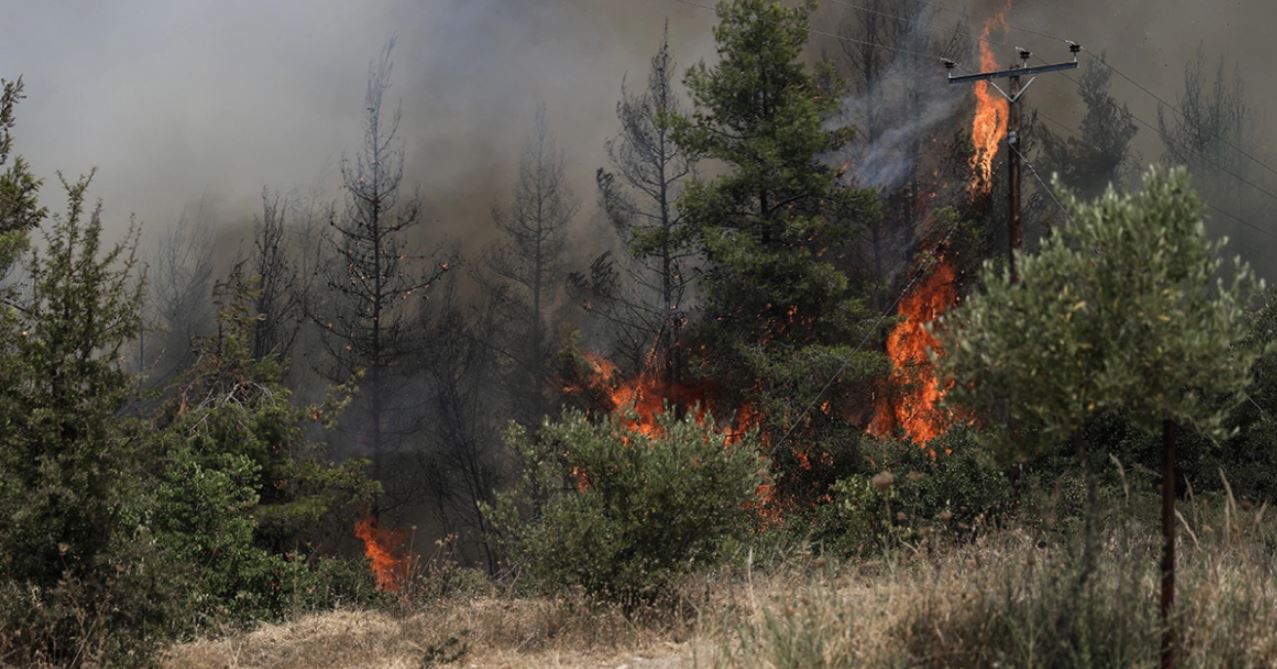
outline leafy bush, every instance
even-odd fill
[[[315,591],[331,592],[338,584],[320,582],[305,554],[313,552],[307,537],[324,520],[367,500],[376,486],[361,473],[363,461],[332,464],[318,459],[317,446],[304,438],[305,413],[292,405],[289,392],[280,381],[282,365],[274,358],[254,359],[249,346],[256,315],[251,307],[254,292],[236,266],[226,284],[219,286],[218,336],[196,342],[197,360],[180,379],[156,417],[153,447],[159,464],[146,518],[175,569],[187,577],[195,623],[272,618],[304,604]],[[357,582],[345,597],[358,600],[365,589]]]
[[[915,541],[929,533],[966,534],[991,521],[1009,508],[1012,492],[1009,479],[977,446],[966,428],[958,427],[933,442],[936,456],[914,446],[891,441],[878,442],[875,450],[866,443],[866,464],[876,470],[874,474],[855,474],[839,480],[831,489],[832,500],[816,510],[810,530],[814,540],[830,552],[847,555],[860,553],[898,541]]]
[[[580,588],[590,595],[617,601],[629,607],[659,596],[681,574],[715,561],[725,543],[746,536],[755,520],[762,465],[754,437],[735,442],[693,418],[661,417],[652,436],[631,431],[619,417],[595,421],[569,410],[558,422],[546,423],[535,437],[516,425],[507,432],[508,443],[522,456],[525,470],[520,485],[500,496],[492,515],[514,566],[527,574],[543,590]]]

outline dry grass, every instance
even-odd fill
[[[677,640],[685,635],[670,625],[641,626],[626,620],[618,611],[578,608],[569,603],[540,599],[506,599],[488,597],[439,603],[422,612],[407,615],[373,611],[344,611],[308,616],[291,623],[263,626],[253,632],[209,640],[198,640],[168,648],[160,657],[164,667],[290,668],[471,666],[476,667],[587,667],[628,665],[632,669],[673,667],[684,653],[684,645]]]
[[[683,605],[651,620],[632,622],[616,611],[593,609],[562,601],[489,596],[436,603],[417,613],[337,612],[215,640],[200,640],[171,647],[161,657],[166,667],[630,667],[726,667],[817,668],[822,667],[1155,666],[1158,639],[1156,539],[1140,524],[1109,523],[1096,573],[1078,590],[1076,550],[1071,542],[1020,530],[1000,532],[959,548],[904,548],[873,560],[839,564],[800,555],[763,573],[747,567],[699,577],[683,588]],[[1277,541],[1259,511],[1244,512],[1226,501],[1212,513],[1187,507],[1181,551],[1179,624],[1184,638],[1181,667],[1277,667]],[[1126,517],[1148,520],[1143,511]]]

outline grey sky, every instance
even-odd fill
[[[207,192],[222,201],[227,220],[250,217],[263,185],[284,191],[333,193],[339,157],[359,144],[363,83],[369,61],[388,37],[398,37],[393,98],[402,98],[410,180],[424,192],[434,226],[455,237],[485,229],[492,200],[503,197],[538,101],[545,100],[580,198],[593,210],[593,173],[602,161],[602,142],[615,130],[614,107],[622,75],[641,78],[668,16],[674,52],[683,66],[712,55],[712,13],[672,0],[128,0],[111,2],[0,0],[4,37],[0,42],[0,76],[25,75],[29,99],[19,108],[17,145],[42,176],[59,169],[73,175],[98,166],[96,194],[105,201],[111,229],[122,229],[130,211],[151,227],[176,219],[183,205]],[[1272,0],[1018,0],[1010,21],[1083,42],[1170,99],[1179,92],[1183,62],[1203,43],[1209,53],[1248,54],[1246,76],[1258,108],[1269,107],[1277,88],[1257,73],[1273,58],[1264,51],[1277,11]],[[1077,106],[1068,86],[1055,81],[1042,86],[1030,104],[1071,120]],[[825,0],[815,19],[818,29],[830,31],[857,0]],[[1145,119],[1156,120],[1156,103],[1118,80],[1115,90]],[[1012,33],[1006,40],[1049,54],[1064,47],[1033,35]],[[943,6],[983,17],[994,3],[940,0]],[[1147,129],[1141,129],[1141,151],[1150,159],[1161,156]],[[45,200],[56,208],[56,192],[50,183]]]

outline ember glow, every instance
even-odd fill
[[[610,360],[592,353],[582,352],[581,357],[589,367],[589,376],[583,383],[563,385],[563,393],[586,395],[612,415],[620,418],[629,430],[650,437],[660,436],[659,417],[669,408],[684,412],[695,411],[697,420],[702,422],[711,411],[707,389],[690,384],[668,383],[654,370],[646,370],[631,378],[623,378]],[[747,404],[736,410],[735,419],[723,430],[728,445],[739,442],[749,430],[761,424],[763,416]]]
[[[355,535],[363,541],[365,553],[369,561],[378,589],[384,592],[397,592],[407,569],[408,561],[402,553],[402,546],[406,537],[403,531],[382,527],[376,517],[370,514],[357,521],[355,525]]]
[[[629,431],[651,438],[661,436],[659,419],[667,409],[695,413],[696,419],[701,424],[712,412],[706,389],[686,384],[668,383],[655,371],[648,369],[631,378],[623,378],[610,360],[592,353],[580,352],[581,357],[589,367],[589,377],[580,383],[565,384],[561,389],[564,393],[588,396],[611,415],[618,418]],[[766,416],[748,404],[738,408],[733,420],[720,429],[726,446],[737,444],[753,429],[761,425]],[[770,483],[762,483],[758,489],[758,512],[766,519],[775,519],[774,490]],[[578,489],[583,490],[590,486],[588,474],[574,468],[572,474]],[[765,434],[762,441],[768,442]]]
[[[878,437],[890,437],[898,428],[917,445],[924,447],[947,430],[952,421],[950,414],[938,405],[945,392],[930,358],[931,353],[940,354],[938,343],[929,329],[936,319],[957,302],[956,274],[954,266],[940,253],[932,272],[911,290],[901,303],[898,311],[901,321],[891,330],[886,343],[886,351],[892,365],[887,392],[879,393],[869,432]]]
[[[657,419],[665,410],[667,404],[684,409],[698,406],[702,416],[705,410],[704,393],[684,385],[667,383],[655,373],[646,370],[633,378],[625,379],[621,377],[614,363],[604,357],[590,353],[581,353],[582,357],[589,366],[591,374],[582,387],[576,386],[565,386],[564,391],[570,393],[585,391],[614,415],[625,415],[624,424],[632,431],[651,437],[660,435]]]
[[[991,189],[993,165],[1001,144],[1008,131],[1009,105],[1005,98],[991,87],[989,81],[977,81],[972,88],[977,104],[972,123],[971,137],[973,146],[973,153],[970,160],[971,174],[969,189],[972,196],[988,193]],[[1010,8],[1010,0],[1005,6],[984,24],[979,45],[981,71],[997,70],[998,62],[987,40],[995,29],[1006,30],[1005,14]]]

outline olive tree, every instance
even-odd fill
[[[1238,259],[1227,273],[1219,254],[1227,240],[1211,241],[1206,237],[1202,206],[1184,169],[1162,172],[1154,168],[1146,175],[1142,192],[1120,196],[1111,189],[1100,199],[1086,203],[1066,194],[1071,222],[1021,261],[1021,285],[1013,285],[1004,271],[986,265],[981,274],[983,288],[945,318],[942,369],[956,381],[948,401],[977,416],[1006,418],[986,435],[1007,454],[1022,457],[1047,444],[1073,441],[1088,472],[1089,505],[1094,508],[1094,485],[1089,474],[1087,446],[1079,431],[1091,417],[1118,413],[1139,428],[1163,437],[1162,478],[1162,615],[1169,616],[1174,590],[1174,433],[1178,425],[1210,433],[1223,432],[1225,399],[1243,393],[1256,355],[1246,347],[1245,305],[1257,286],[1248,267]],[[1090,511],[1080,582],[1094,566],[1094,513]],[[1167,624],[1163,658],[1171,658],[1174,639]]]

